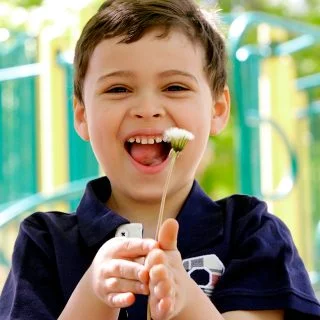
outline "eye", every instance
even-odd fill
[[[180,85],[171,85],[167,87],[166,90],[167,91],[188,91],[189,89]]]
[[[127,93],[130,91],[125,87],[121,86],[117,86],[106,90],[105,92],[108,93],[113,93],[117,94],[122,93]]]

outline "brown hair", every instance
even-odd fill
[[[205,69],[209,77],[213,94],[218,94],[222,92],[226,83],[226,50],[223,36],[216,26],[219,21],[210,21],[192,0],[107,0],[100,7],[98,11],[88,22],[84,28],[76,46],[74,62],[74,93],[76,98],[83,103],[83,84],[90,58],[95,48],[102,40],[119,36],[123,36],[122,43],[131,43],[139,40],[150,28],[159,27],[165,28],[162,37],[167,36],[171,28],[179,28],[193,41],[198,41],[204,47],[206,55],[206,62]]]

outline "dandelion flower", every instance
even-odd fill
[[[194,139],[194,135],[190,132],[184,129],[173,127],[171,128],[167,129],[164,134],[164,138],[166,142],[170,142],[171,144],[172,149],[176,152],[181,152],[184,148],[186,146],[187,142]]]
[[[169,185],[170,180],[173,170],[176,159],[178,155],[186,146],[187,142],[194,139],[194,135],[190,132],[184,129],[173,127],[166,130],[164,134],[164,141],[169,142],[171,146],[170,154],[172,155],[170,163],[169,169],[162,196],[160,207],[156,232],[155,239],[158,240],[159,231],[163,221],[163,217],[165,201]],[[148,300],[147,316],[147,320],[151,320],[150,306],[150,302]]]
[[[156,232],[155,239],[158,240],[158,236],[161,225],[162,225],[164,208],[166,196],[168,189],[170,180],[173,170],[176,159],[178,155],[186,146],[187,142],[194,139],[194,135],[190,132],[184,129],[173,127],[166,130],[164,134],[164,139],[166,142],[170,142],[171,146],[170,154],[172,155],[169,167],[168,175],[164,187],[161,201],[157,227]]]

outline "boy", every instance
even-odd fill
[[[0,300],[0,319],[146,319],[148,300],[152,319],[157,320],[164,319],[203,320],[226,319],[267,320],[290,319],[295,315],[302,319],[320,319],[320,307],[314,295],[305,269],[287,229],[281,221],[267,212],[265,204],[253,197],[235,196],[215,202],[203,193],[194,179],[197,167],[205,150],[209,135],[219,134],[228,121],[230,99],[226,82],[224,41],[215,24],[209,23],[192,0],[111,0],[105,2],[84,29],[76,47],[74,66],[75,70],[75,95],[74,104],[75,128],[80,136],[91,143],[94,152],[106,176],[89,183],[75,215],[54,212],[48,213],[36,213],[25,220],[22,224],[13,255],[12,268]],[[158,241],[152,240],[155,234],[160,201],[168,168],[168,145],[163,140],[163,132],[170,127],[181,127],[193,133],[196,138],[187,144],[177,161],[170,184],[165,207],[165,221],[160,231]]]

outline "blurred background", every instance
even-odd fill
[[[241,193],[258,196],[267,202],[271,212],[280,217],[288,226],[309,272],[314,287],[319,291],[320,257],[320,34],[320,0],[221,0],[218,4],[216,0],[201,1],[208,10],[220,8],[228,46],[229,60],[229,83],[232,95],[232,113],[229,125],[221,135],[210,140],[197,177],[201,185],[214,200],[235,193]],[[21,219],[35,211],[54,210],[74,211],[87,181],[102,174],[95,160],[89,145],[78,137],[73,128],[72,101],[73,49],[82,27],[103,1],[99,0],[0,0],[0,291],[9,270],[12,250]]]

